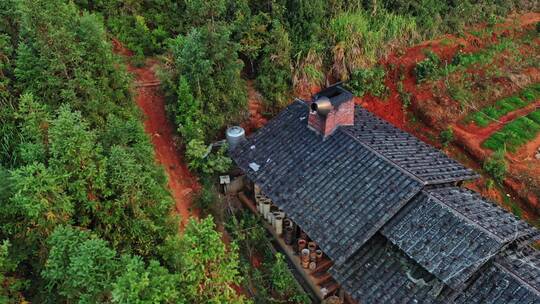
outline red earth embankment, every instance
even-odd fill
[[[175,201],[175,210],[181,217],[181,230],[185,225],[190,216],[199,217],[198,210],[193,207],[193,193],[199,189],[200,187],[196,179],[190,172],[185,163],[176,141],[174,127],[167,118],[164,98],[159,88],[159,80],[156,76],[155,71],[157,65],[156,61],[148,60],[144,66],[139,68],[129,65],[128,69],[135,77],[136,95],[135,99],[137,104],[145,116],[144,126],[146,131],[149,135],[154,146],[156,161],[164,167],[168,177],[168,185]],[[127,57],[131,56],[131,52],[123,47],[118,41],[112,40],[116,53]]]

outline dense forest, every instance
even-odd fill
[[[182,234],[178,234],[178,219],[172,212],[173,204],[163,169],[156,164],[150,139],[144,131],[141,114],[133,102],[132,79],[123,60],[113,52],[112,39],[117,39],[134,52],[129,64],[143,65],[147,57],[157,57],[161,62],[160,76],[167,99],[167,109],[182,138],[190,168],[200,176],[203,183],[216,173],[226,171],[231,163],[222,148],[207,156],[207,145],[220,138],[225,127],[243,120],[247,114],[247,81],[252,81],[264,98],[266,112],[275,112],[287,104],[295,90],[347,79],[359,90],[377,94],[378,88],[368,86],[373,78],[381,77],[377,64],[379,58],[395,48],[449,32],[461,32],[468,24],[499,19],[513,11],[530,8],[535,3],[513,0],[448,1],[424,0],[294,0],[210,0],[160,1],[140,0],[1,0],[0,5],[0,241],[0,303],[18,303],[26,300],[34,303],[242,303],[248,301],[232,287],[241,281],[241,267],[236,243],[226,246],[221,240],[212,217],[189,221]]]

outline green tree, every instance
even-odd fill
[[[178,108],[175,116],[178,127],[178,131],[182,136],[186,142],[196,139],[202,140],[205,138],[204,129],[204,124],[205,116],[202,111],[202,107],[200,101],[195,98],[191,92],[191,89],[185,77],[184,76],[180,76],[177,92],[178,92]]]
[[[129,101],[128,78],[125,70],[119,67],[118,60],[112,53],[110,44],[107,39],[105,30],[99,17],[91,14],[80,14],[75,4],[59,0],[20,0],[21,24],[20,35],[26,38],[18,45],[15,73],[17,82],[16,86],[22,91],[32,92],[45,104],[57,106],[67,102],[74,110],[80,110],[88,119],[90,124],[101,124],[106,114],[117,112]]]
[[[247,100],[245,83],[240,74],[243,65],[239,59],[237,53],[239,46],[230,40],[230,30],[225,26],[219,25],[214,28],[205,27],[193,29],[187,36],[179,36],[171,42],[171,46],[176,68],[181,76],[186,78],[194,98],[200,102],[202,111],[210,119],[204,120],[204,133],[207,138],[214,138],[220,129],[228,123],[235,121],[240,117],[245,109]]]
[[[39,263],[44,253],[41,249],[46,239],[57,226],[71,223],[75,207],[73,202],[62,186],[67,176],[56,175],[39,162],[24,166],[12,171],[8,178],[13,194],[6,200],[1,201],[0,213],[2,233],[10,237],[13,243],[14,247],[23,258],[28,256],[33,257],[32,263]]]
[[[129,304],[177,303],[182,303],[182,291],[177,288],[179,278],[179,274],[171,274],[167,269],[163,267],[157,261],[151,260],[147,267],[140,257],[123,256],[121,264],[124,270],[117,278],[113,284],[112,299],[112,303]]]
[[[266,45],[263,50],[262,61],[259,68],[259,73],[256,80],[257,88],[261,91],[265,98],[266,104],[270,109],[279,109],[285,106],[289,101],[289,94],[291,87],[291,77],[292,71],[291,56],[292,46],[287,32],[281,23],[276,19],[272,24],[271,28],[268,34]]]
[[[50,249],[45,266],[41,274],[46,283],[50,296],[59,295],[58,300],[81,303],[95,303],[104,302],[109,298],[115,272],[119,265],[115,258],[116,252],[108,247],[106,242],[98,238],[93,237],[89,232],[79,230],[75,228],[61,226],[56,229],[47,242]]]
[[[237,247],[233,242],[228,250],[221,239],[221,234],[216,231],[213,219],[210,215],[208,218],[198,221],[192,218],[188,223],[183,234],[180,238],[170,238],[162,249],[163,256],[169,268],[180,273],[180,283],[179,287],[182,291],[186,303],[245,303],[243,297],[239,296],[231,286],[233,284],[238,284],[240,279],[238,269],[238,258]]]
[[[48,134],[50,153],[49,166],[59,175],[65,175],[70,177],[65,180],[65,186],[72,198],[76,200],[81,209],[78,214],[83,217],[93,205],[89,202],[95,199],[105,187],[104,160],[101,154],[102,150],[101,146],[97,143],[97,137],[95,132],[89,130],[89,126],[83,119],[80,112],[72,112],[69,106],[62,106],[59,110],[58,115],[51,123]]]

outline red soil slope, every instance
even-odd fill
[[[175,201],[175,210],[181,217],[181,230],[185,225],[190,216],[198,217],[199,214],[197,209],[192,207],[192,194],[200,188],[194,176],[190,173],[174,140],[174,127],[168,120],[166,116],[164,98],[162,94],[159,90],[159,81],[156,76],[154,70],[156,66],[156,62],[149,60],[144,67],[138,68],[132,66],[128,66],[128,70],[136,76],[136,102],[139,107],[145,116],[145,130],[150,136],[153,144],[157,162],[163,165],[168,176],[168,184]],[[118,41],[113,41],[115,52],[124,56],[131,56],[131,52],[123,47]]]

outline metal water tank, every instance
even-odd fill
[[[231,126],[233,127],[229,127],[226,131],[226,137],[228,145],[230,150],[234,150],[240,143],[246,140],[245,135],[245,131],[242,127],[238,126]]]

